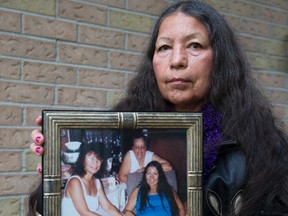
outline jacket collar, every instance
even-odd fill
[[[224,134],[223,139],[220,145],[223,146],[236,146],[234,147],[238,146],[239,148],[240,144],[237,140],[236,140],[227,135]]]

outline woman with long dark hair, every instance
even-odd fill
[[[174,216],[181,215],[185,215],[184,207],[176,193],[168,182],[162,167],[160,163],[156,161],[152,161],[148,163],[144,170],[143,175],[141,182],[138,187],[134,189],[130,196],[127,204],[124,210],[124,214],[128,216],[131,215],[143,216],[156,215],[169,215]],[[136,211],[133,210],[136,208]]]
[[[130,83],[127,96],[116,106],[114,110],[161,111],[201,111],[204,115],[204,177],[205,197],[204,216],[212,214],[221,215],[237,214],[243,216],[265,214],[277,215],[288,214],[288,146],[287,135],[282,128],[285,128],[279,120],[274,117],[270,103],[262,94],[251,75],[251,69],[231,28],[220,14],[214,9],[205,3],[197,1],[181,1],[171,6],[163,12],[155,26],[144,60],[137,75]],[[158,36],[164,21],[177,15],[194,18],[202,24],[203,28],[207,29],[207,35],[213,56],[211,67],[210,78],[207,82],[209,85],[203,97],[181,99],[184,91],[179,90],[179,95],[174,96],[165,96],[169,90],[161,89],[156,69],[158,63],[166,57],[161,58],[161,49],[169,52],[177,49],[175,40],[158,45],[159,37],[170,40],[168,33]],[[176,60],[176,54],[173,62],[167,63],[167,68],[158,73],[168,74],[169,70],[174,70],[179,74],[188,69],[187,64],[191,64],[191,68],[200,64],[202,60],[198,58],[194,62],[183,59]],[[205,49],[205,45],[196,40],[194,47],[199,49]],[[166,27],[181,35],[173,25]],[[190,27],[182,25],[185,30]],[[218,203],[213,205],[212,199]],[[186,103],[186,110],[182,109]],[[191,79],[196,75],[191,74]],[[210,63],[205,59],[206,64]],[[193,88],[188,91],[193,92]],[[230,172],[226,173],[227,168]]]
[[[102,158],[100,149],[103,145],[103,143],[82,143],[80,147],[80,152],[73,171],[73,175],[69,178],[66,184],[63,194],[61,205],[61,215],[66,216],[73,216],[88,215],[95,216],[100,215],[99,209],[99,205],[110,215],[122,216],[122,215],[118,209],[110,203],[106,196],[103,188],[99,178],[101,175],[101,171],[103,159]]]
[[[288,143],[287,133],[283,130],[284,126],[273,114],[271,105],[256,84],[251,74],[251,69],[232,29],[220,14],[210,6],[202,2],[192,0],[175,2],[163,12],[156,23],[144,58],[135,77],[130,83],[126,97],[115,106],[113,110],[122,111],[170,111],[203,112],[204,126],[203,130],[204,156],[203,182],[204,190],[204,215],[237,215],[241,216],[270,215],[288,215]],[[33,152],[43,143],[44,137],[35,130],[32,134],[34,142],[31,146]],[[36,137],[40,137],[40,142],[35,141]]]

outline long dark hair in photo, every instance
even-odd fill
[[[173,111],[173,106],[161,96],[154,73],[152,62],[154,54],[156,41],[161,23],[167,17],[179,11],[200,21],[208,30],[214,57],[213,73],[211,83],[210,92],[207,96],[206,101],[212,105],[222,116],[222,133],[231,138],[237,140],[240,144],[246,158],[246,179],[241,208],[239,215],[243,216],[256,215],[264,205],[266,207],[275,202],[281,203],[284,208],[288,208],[288,139],[282,122],[274,116],[271,104],[263,94],[261,89],[251,75],[252,71],[246,58],[244,53],[241,49],[237,39],[231,28],[222,16],[214,9],[208,5],[199,1],[192,0],[188,1],[180,1],[167,8],[160,16],[156,23],[147,49],[145,53],[143,61],[134,79],[131,80],[127,92],[127,96],[114,106],[114,110],[122,111]]]
[[[171,185],[168,182],[162,167],[160,163],[156,161],[151,161],[151,162],[147,164],[144,170],[138,194],[138,197],[140,197],[140,211],[145,211],[145,208],[147,204],[148,203],[152,208],[153,206],[149,201],[148,194],[150,190],[150,187],[146,180],[146,174],[149,167],[155,167],[158,171],[159,176],[157,188],[157,192],[160,196],[163,207],[164,208],[165,208],[163,204],[163,197],[164,195],[167,199],[169,203],[171,209],[171,213],[173,216],[177,216],[178,214],[178,207],[175,200],[173,193],[173,189]]]

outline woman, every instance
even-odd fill
[[[103,209],[111,215],[115,215],[119,216],[122,215],[118,209],[110,203],[106,196],[100,181],[98,178],[103,160],[99,151],[99,147],[103,143],[88,143],[90,144],[83,143],[80,147],[80,151],[79,156],[76,162],[75,167],[74,173],[68,180],[66,184],[61,204],[62,215],[65,216],[96,215],[100,215],[99,203]]]
[[[144,167],[150,162],[153,160],[154,161],[158,161],[161,165],[164,171],[167,172],[172,170],[172,167],[170,163],[153,152],[147,150],[147,144],[144,135],[139,132],[140,133],[136,133],[132,135],[133,144],[132,146],[132,150],[129,150],[126,154],[120,168],[118,175],[120,181],[126,183],[128,174],[136,172],[140,173],[144,171]]]
[[[205,3],[191,0],[193,1],[181,1],[173,4],[164,11],[159,18],[152,33],[151,39],[143,61],[136,76],[129,85],[127,96],[115,106],[113,110],[122,111],[203,111],[204,127],[203,139],[204,145],[204,215],[238,215],[242,216],[269,215],[284,215],[288,213],[288,142],[287,134],[281,129],[283,125],[274,117],[270,104],[257,87],[251,75],[251,70],[234,34],[230,27],[221,15],[214,9]],[[32,152],[45,140],[39,132],[33,131],[32,138],[40,137],[40,141],[31,145]],[[44,149],[40,147],[40,155]]]
[[[165,174],[160,163],[156,161],[152,161],[148,163],[144,170],[142,179],[140,185],[136,188],[135,188],[130,196],[127,204],[124,210],[124,214],[128,216],[131,215],[143,216],[160,215],[169,215],[173,216],[180,215],[185,215],[184,207],[176,193],[172,188],[167,181]],[[133,212],[136,206],[136,213]]]

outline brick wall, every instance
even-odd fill
[[[40,176],[35,171],[39,158],[30,153],[30,133],[35,127],[34,118],[40,114],[42,109],[107,109],[124,94],[127,83],[133,75],[148,39],[151,28],[160,11],[168,4],[170,0],[30,0],[26,1],[18,0],[0,1],[0,107],[1,111],[0,120],[0,216],[15,215],[25,215],[25,210],[29,189],[34,187]],[[248,1],[240,0],[206,0],[220,11],[233,26],[244,44],[255,71],[256,76],[273,102],[276,113],[288,123],[288,48],[288,6],[286,0],[252,0]]]
[[[265,0],[204,0],[216,8],[221,12],[237,33],[247,53],[248,58],[252,65],[255,72],[254,74],[258,82],[263,86],[263,90],[273,104],[273,107],[276,115],[284,121],[286,125],[286,131],[288,128],[288,52],[288,7],[287,0],[275,0],[271,1]]]

